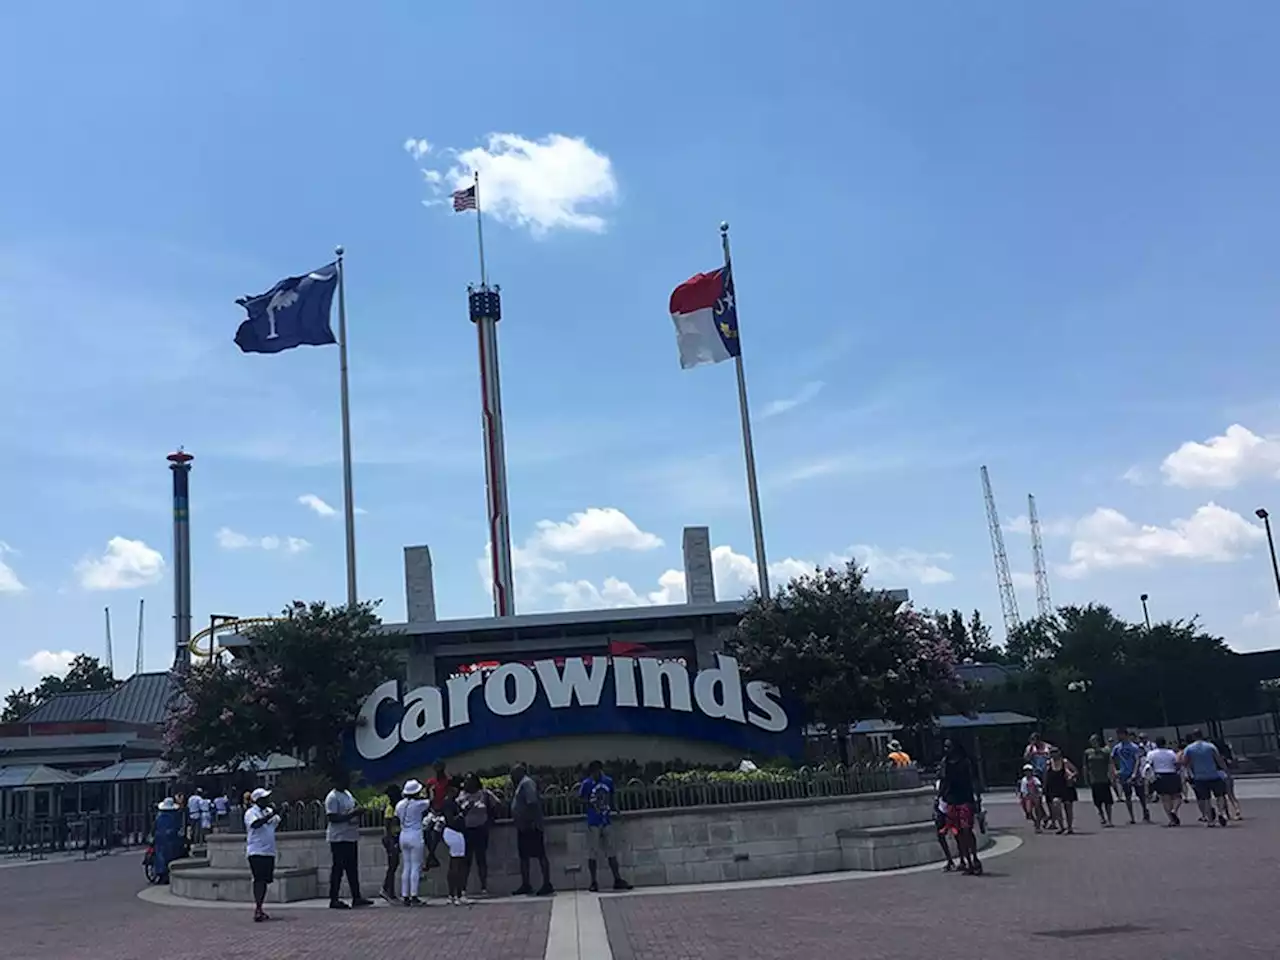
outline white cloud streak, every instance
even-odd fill
[[[163,578],[165,562],[160,552],[150,547],[143,541],[116,536],[110,539],[103,554],[96,558],[85,558],[77,564],[75,570],[82,588],[91,591],[134,589],[155,584]]]

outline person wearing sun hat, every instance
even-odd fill
[[[410,779],[403,786],[400,799],[393,811],[400,824],[399,836],[401,855],[401,898],[405,906],[420,906],[423,902],[418,896],[425,853],[424,822],[431,803],[424,797],[424,785],[416,779]]]
[[[154,854],[153,863],[158,882],[164,884],[169,882],[169,864],[183,855],[182,820],[182,807],[171,797],[167,797],[157,805],[153,844]]]
[[[251,805],[243,815],[246,829],[246,854],[253,880],[253,893],[255,905],[254,922],[261,922],[269,919],[263,908],[267,888],[274,881],[274,869],[277,851],[276,829],[281,819],[270,805],[271,790],[259,788],[251,792]]]

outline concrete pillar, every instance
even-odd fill
[[[709,531],[709,527],[685,527],[683,531],[683,553],[686,593],[686,602],[690,604],[705,604],[715,602],[716,598]]]
[[[406,619],[409,623],[420,622],[435,622],[437,618],[435,605],[432,564],[429,547],[423,546],[404,546],[404,562],[406,597]]]

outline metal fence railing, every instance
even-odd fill
[[[154,818],[148,813],[124,814],[81,814],[34,818],[11,818],[0,820],[0,855],[10,858],[45,859],[52,854],[80,852],[86,857],[114,849],[144,844],[151,836]]]
[[[635,779],[616,784],[613,807],[622,812],[843,796],[920,787],[922,780],[919,768],[875,764],[827,769],[802,767],[798,771],[749,777],[713,776],[702,778],[677,775],[660,778],[652,784]],[[281,818],[279,832],[323,830],[327,820],[322,800],[303,800],[272,805]],[[545,816],[580,815],[584,808],[576,787],[553,784],[541,788]],[[234,807],[227,818],[214,827],[217,832],[244,833],[243,808]],[[379,827],[383,824],[384,809],[369,805],[361,814],[361,827]],[[496,821],[510,819],[509,789],[494,790],[500,802],[493,815]]]

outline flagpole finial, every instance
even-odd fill
[[[719,229],[722,234],[726,234],[729,230],[729,225],[728,221],[720,221]]]
[[[337,245],[334,249],[336,256],[341,257],[344,255],[344,247],[341,245]]]

